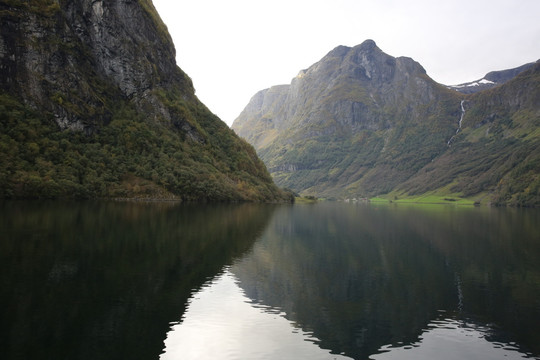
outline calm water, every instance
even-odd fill
[[[5,359],[406,359],[540,359],[540,210],[330,203],[291,206],[249,205],[190,206],[167,203],[56,203],[0,202],[0,358]]]

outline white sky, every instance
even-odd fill
[[[489,71],[512,68],[540,59],[540,0],[279,0],[267,1],[245,0],[153,0],[155,6],[170,32],[175,44],[178,64],[193,80],[197,96],[213,112],[230,126],[256,92],[274,85],[287,84],[302,70],[316,62],[338,45],[355,46],[371,38],[386,53],[395,57],[408,56],[419,62],[434,80],[444,84],[456,84],[479,79]]]

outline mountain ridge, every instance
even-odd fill
[[[520,149],[530,147],[524,141],[538,142],[538,135],[526,137],[528,131],[536,134],[538,115],[538,104],[525,99],[538,97],[536,66],[532,67],[528,94],[521,91],[515,81],[475,94],[462,94],[432,80],[421,65],[407,57],[393,57],[382,52],[371,39],[355,47],[337,47],[312,66],[300,72],[287,87],[283,85],[258,92],[234,122],[232,128],[254,146],[278,185],[308,195],[332,198],[360,198],[384,195],[391,199],[434,192],[445,197],[466,197],[474,201],[502,204],[538,204],[539,167],[535,165],[537,153],[533,151],[534,159],[526,160]],[[520,160],[525,161],[532,170],[527,179],[533,183],[532,187],[515,186],[520,191],[503,193],[497,182],[512,170],[498,165],[494,159],[490,164],[496,168],[483,169],[478,159],[468,153],[464,155],[465,162],[453,158],[457,149],[465,145],[486,157],[492,150],[502,159],[506,142],[515,143],[506,150],[517,152]],[[472,180],[467,174],[474,173],[477,179],[482,171],[492,176],[479,187],[466,186],[464,179]],[[435,187],[426,182],[428,175],[418,175],[435,163],[439,177]],[[450,159],[464,167],[468,164],[478,171],[453,171],[451,164],[440,159]],[[485,147],[477,145],[483,140]]]
[[[515,77],[522,72],[534,66],[535,62],[522,65],[515,68],[503,70],[493,71],[488,72],[485,76],[480,79],[473,81],[455,85],[448,85],[449,88],[460,92],[466,94],[470,94],[489,89],[496,86],[501,85]]]

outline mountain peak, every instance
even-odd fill
[[[374,40],[368,39],[360,44],[353,47],[346,46],[340,45],[336,47],[328,53],[326,57],[343,57],[350,53],[353,50],[359,52],[370,52],[376,49],[379,50]]]
[[[381,130],[389,127],[390,119],[381,109],[385,107],[391,108],[413,99],[419,104],[428,104],[434,96],[435,82],[425,76],[425,70],[416,62],[409,58],[395,58],[383,52],[373,40],[367,40],[354,47],[337,46],[319,61],[297,75],[292,82],[276,91],[261,93],[251,101],[233,124],[233,129],[260,150],[271,145],[278,133],[296,134],[303,141],[307,135],[296,130],[307,125],[318,124],[322,130],[316,130],[328,135],[340,128],[354,133],[366,130]],[[267,158],[269,167],[275,171],[273,159]],[[329,121],[328,114],[334,119]]]
[[[378,48],[374,40],[368,39],[355,47],[356,48],[361,49],[365,51],[370,51],[375,49]]]
[[[533,154],[529,149],[540,148],[534,131],[538,117],[538,75],[532,73],[502,86],[492,98],[490,92],[467,96],[447,89],[429,78],[422,66],[411,58],[390,56],[377,47],[373,40],[367,40],[355,47],[337,46],[319,61],[300,73],[291,84],[253,99],[232,125],[233,129],[255,147],[277,184],[303,194],[329,198],[360,198],[383,194],[395,199],[403,195],[412,196],[436,190],[453,200],[454,193],[497,203],[516,202],[523,204],[538,204],[538,197],[526,186],[534,181],[538,184],[538,170],[530,171],[540,156],[539,151]],[[515,188],[501,187],[497,182],[504,177]],[[490,73],[490,78],[498,80],[507,74]],[[512,116],[517,108],[522,112],[518,116]],[[520,176],[516,182],[513,176]]]

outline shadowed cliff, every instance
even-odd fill
[[[0,40],[0,142],[1,150],[0,181],[0,197],[120,197],[171,198],[194,201],[229,201],[233,200],[270,201],[280,200],[283,196],[273,183],[263,163],[259,160],[252,147],[238,137],[197,99],[191,79],[176,65],[174,44],[150,0],[128,1],[73,1],[37,0],[24,1],[2,0],[0,4],[1,33]]]

